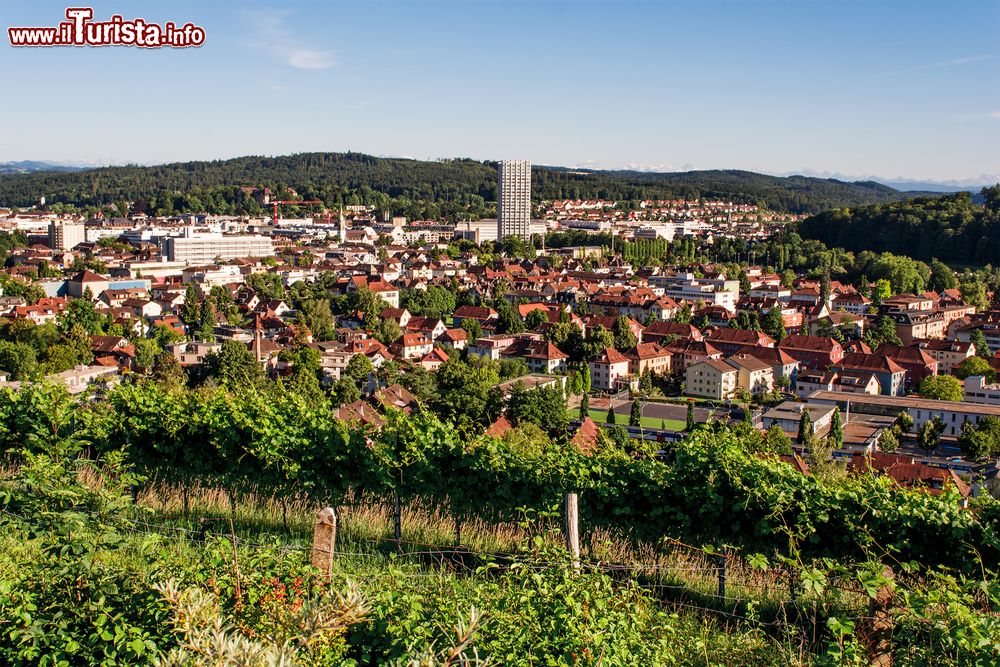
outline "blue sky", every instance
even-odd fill
[[[718,168],[949,180],[1000,174],[1000,0],[926,1],[834,0],[330,0],[323,2],[177,2],[95,2],[95,19],[117,14],[160,22],[193,22],[206,28],[207,42],[198,49],[75,48],[13,49],[3,34],[0,63],[5,99],[0,111],[0,161],[36,159],[106,163],[145,163],[324,150],[416,157],[524,158],[540,164],[665,170]],[[45,0],[7,1],[2,26],[56,25],[67,6]]]

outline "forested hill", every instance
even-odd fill
[[[1000,185],[982,191],[985,206],[977,206],[966,192],[931,198],[920,198],[886,204],[879,204],[852,209],[840,209],[824,212],[806,219],[799,225],[802,237],[819,240],[831,247],[841,247],[854,252],[867,250],[878,252],[886,251],[927,261],[934,258],[959,263],[1000,264]]]
[[[302,197],[321,199],[328,203],[368,203],[400,213],[452,216],[488,212],[496,198],[496,163],[464,159],[429,161],[376,157],[355,153],[308,153],[277,157],[244,157],[221,161],[178,163],[146,167],[134,166],[107,167],[68,173],[46,172],[0,175],[0,206],[29,206],[44,195],[48,202],[87,207],[137,200],[154,212],[182,212],[202,210],[222,213],[238,211],[238,186],[262,185],[279,192],[282,186],[294,188]],[[775,210],[809,214],[830,208],[896,201],[914,195],[872,182],[853,183],[801,176],[777,177],[742,171],[697,171],[673,173],[649,173],[630,171],[584,171],[553,167],[533,168],[533,196],[535,200],[559,198],[614,199],[679,198],[716,198],[759,204]],[[415,201],[425,208],[414,211]]]
[[[712,170],[660,173],[629,171],[578,172],[557,168],[549,168],[539,176],[533,173],[535,180],[544,183],[547,176],[552,176],[555,187],[564,190],[567,186],[564,178],[577,176],[602,188],[625,184],[627,187],[650,193],[640,197],[621,197],[626,199],[639,198],[669,198],[672,194],[694,198],[720,199],[761,204],[773,210],[797,213],[814,213],[836,207],[855,206],[880,202],[897,201],[929,193],[903,192],[873,181],[852,182],[803,176],[780,177],[742,170]]]

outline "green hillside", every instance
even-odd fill
[[[117,166],[71,172],[41,172],[0,175],[0,206],[30,206],[44,195],[48,203],[87,207],[133,201],[150,212],[256,212],[239,195],[239,186],[262,185],[278,192],[289,186],[306,199],[321,199],[328,204],[363,203],[413,217],[460,217],[490,214],[496,197],[496,163],[461,159],[430,161],[377,157],[356,153],[308,153],[277,157],[250,156],[218,161],[177,163],[153,166]],[[912,196],[873,182],[854,183],[801,176],[779,177],[738,170],[655,173],[628,171],[586,171],[536,166],[533,171],[533,195],[536,200],[559,198],[598,198],[634,200],[649,198],[718,198],[758,204],[780,212],[811,213],[831,208],[895,201]]]
[[[968,193],[959,193],[930,198],[918,198],[907,201],[827,211],[804,220],[800,226],[802,237],[818,240],[831,247],[840,247],[850,251],[889,252],[927,261],[938,259],[948,262],[997,263],[1000,259],[1000,187],[995,186],[980,193],[986,206],[977,206]]]

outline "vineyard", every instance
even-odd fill
[[[7,457],[0,485],[0,657],[3,664],[486,664],[619,665],[644,664],[867,664],[892,654],[899,664],[988,665],[1000,661],[1000,590],[994,570],[1000,556],[1000,506],[988,497],[963,510],[955,496],[908,491],[869,475],[819,480],[751,447],[734,429],[709,424],[675,446],[666,462],[606,447],[587,457],[564,443],[513,447],[499,440],[463,433],[428,413],[388,413],[385,428],[367,431],[333,420],[329,410],[282,391],[171,390],[143,383],[119,386],[96,402],[77,402],[57,387],[35,386],[0,394],[0,438]],[[329,577],[309,564],[316,511],[333,506],[340,521]],[[563,501],[568,492],[579,496],[580,566],[576,569],[564,546]]]

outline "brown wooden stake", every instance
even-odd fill
[[[727,558],[724,553],[717,556],[718,593],[718,597],[724,600],[726,599]]]
[[[236,594],[237,600],[241,600],[242,596],[241,585],[241,575],[238,561],[237,542],[232,514],[231,513],[229,521],[230,526],[234,561]]]
[[[892,583],[894,579],[894,572],[890,567],[886,567],[882,574],[888,582],[877,591],[875,598],[871,600],[869,611],[869,618],[861,622],[859,629],[859,634],[867,639],[869,650],[870,664],[875,667],[891,667],[893,663],[892,644],[892,637],[894,626],[892,609],[895,593]]]
[[[401,519],[401,501],[398,490],[394,490],[393,494],[394,500],[394,538],[397,543],[398,550],[402,550]]]
[[[580,567],[579,517],[578,500],[578,493],[565,493],[565,530],[566,544],[567,548],[570,553],[574,570],[579,571]]]
[[[318,511],[315,522],[311,565],[319,570],[322,576],[328,579],[332,576],[332,566],[336,543],[337,521],[336,510],[328,506]]]

